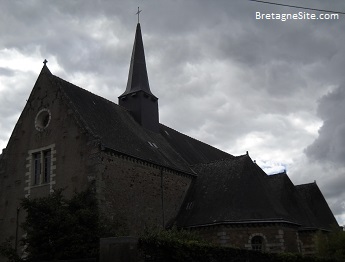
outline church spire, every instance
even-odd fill
[[[125,91],[120,97],[127,94],[139,91],[143,91],[153,96],[150,90],[145,58],[144,48],[142,38],[140,23],[138,23],[136,28],[136,32],[134,44],[132,54],[128,78],[127,86]]]
[[[158,102],[158,98],[152,94],[150,89],[146,65],[145,56],[140,23],[138,23],[136,29],[135,39],[131,59],[127,84],[125,92],[119,97],[119,105],[125,107],[130,111],[137,122],[147,129],[155,132],[159,132]]]

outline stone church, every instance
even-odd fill
[[[0,156],[0,243],[6,239],[19,239],[24,233],[19,226],[25,220],[25,214],[20,208],[20,200],[25,197],[32,198],[46,196],[58,188],[66,188],[65,193],[69,197],[73,192],[86,189],[92,182],[95,186],[101,209],[109,218],[119,221],[130,235],[136,235],[151,226],[167,227],[174,225],[181,228],[196,230],[206,239],[218,244],[271,252],[299,252],[305,254],[314,252],[313,235],[320,230],[326,232],[331,230],[332,225],[339,226],[316,183],[295,186],[285,172],[268,176],[248,155],[234,156],[179,132],[159,122],[158,98],[152,93],[149,84],[140,24],[138,22],[135,37],[126,89],[118,98],[118,104],[94,94],[52,74],[45,63],[14,129],[7,145]]]

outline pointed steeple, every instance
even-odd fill
[[[134,44],[131,59],[129,72],[127,86],[125,91],[120,97],[131,93],[139,91],[143,91],[150,95],[154,96],[153,95],[150,90],[149,82],[148,77],[146,65],[144,49],[141,31],[140,23],[138,23],[136,28],[136,32]]]
[[[152,94],[150,89],[146,65],[144,49],[141,31],[140,23],[138,23],[136,29],[135,39],[131,58],[127,86],[125,91],[119,98],[119,105],[120,105],[126,108],[130,111],[137,122],[147,129],[155,132],[159,132],[158,100],[158,98]]]

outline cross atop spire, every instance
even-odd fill
[[[46,67],[46,64],[49,62],[45,59],[44,59],[43,63]]]
[[[139,9],[139,6],[138,8],[138,12],[137,10],[136,14],[138,17],[138,24],[139,22],[139,16],[142,11],[142,10]]]

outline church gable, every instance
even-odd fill
[[[16,175],[18,180],[21,180],[24,187],[24,196],[39,196],[48,194],[53,190],[55,183],[60,182],[59,187],[69,187],[70,193],[75,188],[81,188],[75,183],[71,183],[71,178],[66,179],[64,178],[74,172],[74,176],[79,176],[86,173],[78,164],[82,155],[94,148],[95,144],[91,144],[87,141],[94,141],[93,137],[82,129],[68,103],[54,75],[53,76],[45,64],[44,65],[21,115],[15,127],[5,151],[5,156],[7,163],[6,173]]]
[[[0,223],[1,241],[8,237],[13,236],[15,225],[17,210],[20,205],[20,200],[25,197],[37,197],[46,196],[56,188],[66,188],[65,192],[67,196],[72,195],[75,190],[79,191],[86,188],[88,183],[88,175],[94,171],[91,167],[95,164],[88,156],[95,152],[95,146],[91,142],[92,138],[79,127],[59,87],[54,81],[54,77],[46,66],[44,65],[12,133],[8,143],[1,157],[0,187]],[[26,216],[21,211],[19,219],[20,224]]]

